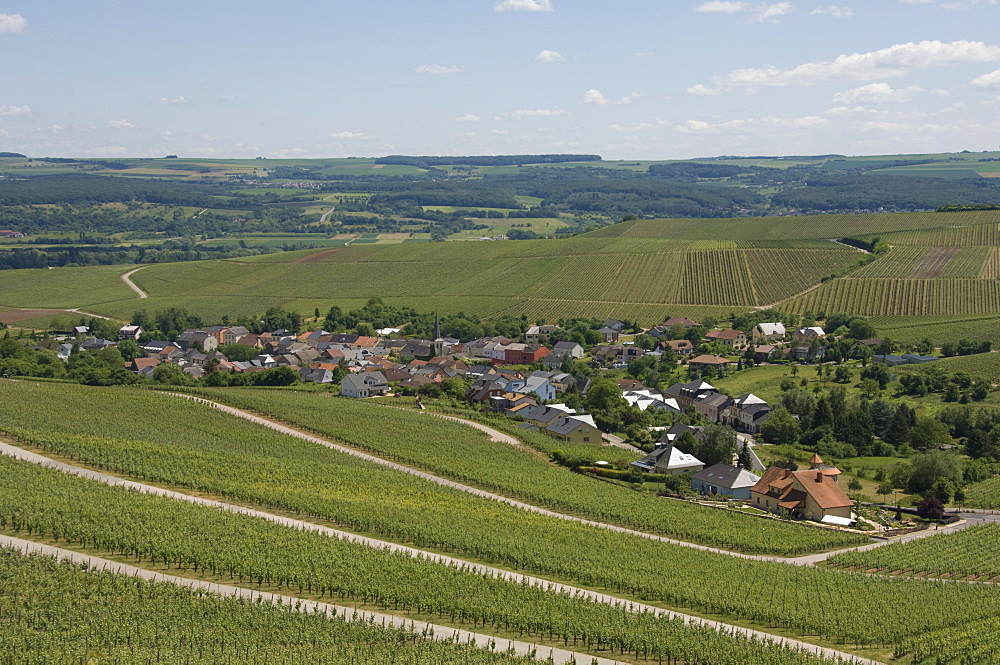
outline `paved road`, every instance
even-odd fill
[[[140,299],[145,299],[149,296],[137,286],[130,278],[134,274],[140,270],[149,266],[141,266],[139,267],[120,275],[121,280],[131,289],[137,294]]]
[[[378,612],[374,612],[238,587],[195,580],[152,571],[122,563],[13,537],[0,535],[0,544],[18,549],[26,553],[39,553],[78,563],[85,563],[91,568],[159,582],[166,582],[214,593],[293,608],[300,612],[317,613],[321,612],[329,616],[339,616],[349,620],[399,628],[407,628],[436,640],[455,640],[485,648],[495,642],[497,650],[512,649],[520,655],[534,654],[539,661],[550,657],[559,665],[574,662],[576,657],[588,662],[591,658],[600,665],[627,665],[618,661],[582,655],[576,652],[482,634]]]
[[[766,633],[676,612],[565,584],[554,583],[545,579],[513,572],[481,564],[334,529],[320,525],[228,503],[193,496],[121,478],[100,472],[53,460],[41,455],[0,441],[0,453],[19,459],[115,486],[120,486],[139,491],[255,517],[293,528],[314,532],[379,549],[385,549],[438,563],[459,567],[516,583],[525,583],[597,602],[627,609],[633,612],[651,612],[658,616],[683,619],[688,623],[770,640],[831,657],[837,656],[859,663],[873,663],[877,662],[851,656],[845,653],[830,649],[824,649],[802,641],[770,635]]]
[[[478,422],[431,411],[412,411],[422,415],[430,415],[442,418],[470,426],[487,434],[490,440],[521,448],[524,447],[521,441],[512,436],[508,435],[488,426]]]
[[[640,454],[644,454],[644,451],[628,443],[622,438],[610,433],[602,433],[602,438],[608,445]]]

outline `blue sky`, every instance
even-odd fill
[[[285,0],[281,2],[250,0],[0,0],[0,149],[42,156],[330,157],[400,154],[596,153],[608,158],[674,159],[725,154],[887,154],[1000,148],[1000,6],[996,0],[828,0],[787,2],[650,0]]]

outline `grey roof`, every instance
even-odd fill
[[[692,481],[701,481],[729,489],[734,489],[754,486],[759,481],[760,477],[743,468],[720,463],[699,471],[692,476]]]
[[[565,436],[567,436],[581,426],[585,426],[590,427],[590,424],[583,420],[571,416],[567,417],[563,417],[550,424],[547,428],[549,432]]]

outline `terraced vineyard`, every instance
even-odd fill
[[[0,596],[3,600],[4,631],[0,631],[0,653],[11,663],[63,665],[98,662],[94,655],[99,653],[101,662],[128,663],[183,663],[191,665],[254,663],[261,665],[381,665],[392,662],[432,662],[444,665],[533,665],[537,660],[424,638],[408,630],[393,629],[300,612],[288,606],[275,606],[206,594],[165,582],[149,582],[108,572],[91,571],[47,557],[21,554],[6,548],[0,549]]]
[[[991,580],[1000,576],[1000,564],[995,555],[1000,543],[1000,524],[991,524],[983,526],[973,526],[954,533],[938,535],[864,551],[845,552],[827,560],[827,564],[831,566],[894,574],[923,575],[935,577],[964,578],[968,577]]]
[[[426,543],[450,543],[448,547],[476,547],[473,532],[482,532],[485,524],[506,522],[522,512],[328,450],[318,445],[280,435],[204,406],[164,394],[124,390],[100,391],[78,386],[44,384],[37,387],[0,381],[0,430],[30,440],[40,447],[141,479],[154,478],[201,491],[213,490],[230,497],[322,516],[353,528]],[[752,552],[791,555],[863,542],[865,538],[767,520],[644,496],[554,467],[508,445],[488,442],[483,434],[467,426],[406,411],[343,400],[274,391],[231,391],[226,401],[277,416],[374,452],[532,502],[704,544]],[[412,493],[437,499],[451,515],[394,515],[393,506],[411,504]],[[121,425],[118,411],[144,414],[142,421]],[[286,486],[272,486],[254,468],[267,469]],[[157,422],[179,420],[184,423],[164,433]],[[118,405],[113,413],[100,408],[112,397]],[[330,480],[347,474],[351,480]],[[381,504],[384,515],[373,509]]]

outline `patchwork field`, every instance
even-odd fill
[[[259,235],[246,242],[278,246],[295,240],[321,243],[331,249],[294,251],[240,259],[149,265],[133,279],[150,296],[143,308],[183,307],[210,319],[256,313],[279,304],[306,313],[336,305],[351,306],[372,297],[442,313],[473,312],[488,317],[509,314],[552,321],[569,316],[622,317],[652,326],[668,315],[724,318],[732,312],[773,305],[799,312],[844,312],[873,316],[953,316],[984,315],[1000,311],[1000,259],[993,241],[1000,226],[1000,211],[693,220],[634,220],[568,239],[453,243],[411,242],[401,234],[366,233],[331,238]],[[129,318],[140,303],[118,278],[126,266],[0,272],[0,305],[35,309],[80,307],[116,318]],[[898,236],[893,249],[857,271],[846,271],[863,253],[830,240],[840,237],[887,237]],[[948,241],[944,234],[962,233]]]

